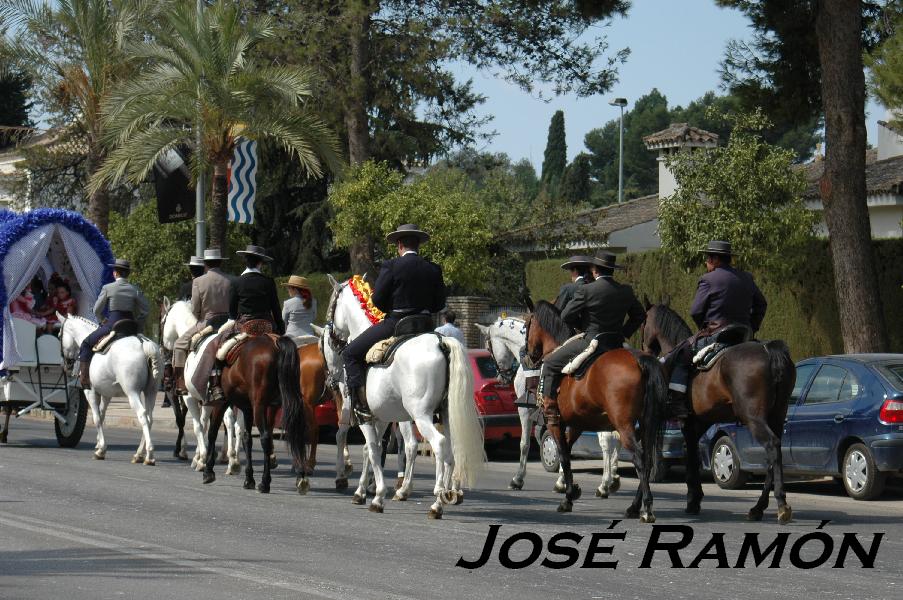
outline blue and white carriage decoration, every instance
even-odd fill
[[[45,282],[56,272],[70,283],[79,314],[93,320],[93,306],[103,284],[110,280],[111,274],[108,266],[113,260],[110,244],[95,226],[75,212],[56,209],[39,209],[24,213],[0,211],[0,306],[3,312],[3,326],[0,332],[0,406],[20,416],[36,409],[52,410],[58,442],[63,446],[74,446],[79,442],[85,425],[87,404],[72,374],[68,372],[62,355],[60,341],[55,335],[41,334],[33,323],[11,316],[10,303],[37,275]]]

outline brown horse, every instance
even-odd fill
[[[655,425],[662,420],[660,415],[666,400],[666,382],[660,364],[652,356],[624,349],[614,349],[597,358],[580,380],[565,375],[560,386],[558,400],[561,419],[560,425],[547,425],[558,445],[565,483],[565,498],[558,507],[558,512],[569,512],[582,491],[573,481],[570,459],[571,446],[583,431],[617,430],[625,448],[633,452],[633,460],[640,482],[635,498],[625,514],[629,518],[639,517],[641,522],[654,522],[649,481],[656,450],[658,430]],[[534,364],[550,353],[571,336],[570,328],[563,322],[555,305],[540,300],[526,320],[527,353]]]
[[[748,514],[749,520],[761,520],[769,501],[769,493],[773,486],[778,509],[778,518],[781,523],[791,520],[792,511],[786,500],[783,483],[781,437],[789,400],[796,378],[796,369],[784,341],[776,340],[763,343],[755,341],[742,343],[727,349],[710,370],[699,372],[693,379],[690,387],[691,411],[682,428],[686,446],[688,491],[686,513],[698,515],[703,494],[700,478],[698,443],[703,432],[713,423],[738,421],[748,428],[752,436],[766,450],[767,472],[762,493],[758,501]],[[676,353],[671,351],[691,336],[691,329],[667,303],[652,305],[646,300],[647,313],[643,331],[643,348],[651,353],[667,355],[664,365],[665,373],[670,377]]]
[[[256,425],[265,458],[273,455],[273,430],[278,407],[283,407],[283,430],[295,465],[306,464],[307,420],[301,397],[300,384],[299,352],[295,344],[290,338],[282,336],[274,340],[268,336],[251,337],[243,343],[234,364],[224,367],[221,380],[226,400],[213,406],[208,433],[208,448],[215,448],[217,434],[228,406],[243,413],[246,425],[242,440],[246,451],[246,460],[244,489],[252,489],[256,486],[253,475],[251,427]],[[265,459],[261,484],[256,488],[262,493],[269,493],[271,480],[271,461]],[[216,454],[209,450],[202,483],[212,483],[215,479],[213,468]]]

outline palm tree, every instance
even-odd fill
[[[14,37],[0,39],[0,53],[11,68],[27,75],[33,82],[43,109],[53,117],[52,122],[62,127],[66,135],[77,140],[84,150],[88,174],[94,173],[105,157],[104,128],[101,116],[101,107],[114,83],[126,75],[130,66],[122,48],[139,28],[153,21],[153,16],[164,3],[145,0],[0,0],[0,24],[6,25]],[[109,217],[109,187],[104,185],[94,187],[88,196],[88,216],[105,234]]]
[[[228,167],[239,135],[252,140],[270,139],[280,144],[314,177],[324,176],[324,167],[336,172],[341,167],[338,139],[328,126],[305,105],[314,92],[309,71],[293,66],[258,65],[251,56],[256,43],[275,34],[271,19],[242,16],[232,2],[221,0],[198,14],[193,1],[181,0],[166,12],[161,29],[152,39],[131,47],[131,57],[147,66],[138,74],[119,85],[103,107],[111,150],[102,166],[92,179],[91,189],[122,180],[142,181],[159,158],[175,147],[195,147],[195,132],[200,129],[202,146],[192,152],[191,161],[195,175],[213,168],[211,246],[225,250]]]

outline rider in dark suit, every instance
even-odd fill
[[[393,336],[396,325],[401,318],[411,315],[437,313],[445,307],[446,291],[441,268],[418,254],[419,246],[429,240],[429,235],[412,224],[406,224],[387,235],[388,242],[396,244],[398,257],[383,263],[371,297],[374,305],[386,314],[384,319],[363,332],[347,345],[343,351],[346,384],[349,390],[353,410],[359,422],[366,422],[372,419],[365,392],[365,355],[375,343]]]
[[[567,305],[561,315],[563,320],[577,330],[584,332],[583,337],[570,340],[544,358],[541,372],[540,391],[543,395],[546,421],[550,424],[557,424],[560,418],[557,401],[558,387],[562,377],[561,371],[571,360],[586,349],[594,338],[598,337],[603,351],[619,348],[644,322],[645,312],[630,286],[618,283],[613,278],[613,270],[623,268],[616,264],[615,255],[606,252],[593,259],[600,275],[595,281],[577,287],[573,298]]]
[[[687,416],[686,398],[689,382],[689,373],[693,352],[709,343],[708,338],[728,325],[741,325],[747,327],[751,333],[758,331],[766,314],[767,302],[750,273],[734,269],[731,265],[733,255],[730,243],[725,241],[710,241],[705,251],[707,273],[699,279],[697,290],[690,313],[700,331],[689,341],[678,348],[669,385],[671,412],[679,418]]]
[[[569,260],[560,266],[561,268],[569,271],[571,276],[572,281],[562,285],[554,304],[559,311],[563,311],[572,298],[578,286],[592,282],[594,278],[590,271],[593,259],[590,257],[582,255],[577,255],[569,258]]]

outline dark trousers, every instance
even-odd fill
[[[398,319],[387,315],[384,320],[367,329],[347,345],[343,351],[344,364],[346,379],[346,385],[351,388],[361,387],[365,386],[365,377],[366,367],[365,358],[368,351],[374,344],[393,336]]]
[[[113,311],[108,316],[107,320],[102,324],[93,332],[87,336],[80,346],[79,360],[85,362],[89,362],[93,355],[93,348],[100,340],[111,332],[118,321],[126,319],[130,320],[134,318],[132,313],[127,311]]]
[[[540,383],[539,390],[541,395],[550,398],[557,398],[558,386],[562,377],[561,371],[571,360],[586,349],[593,338],[585,337],[572,340],[559,347],[543,359],[540,377]]]

